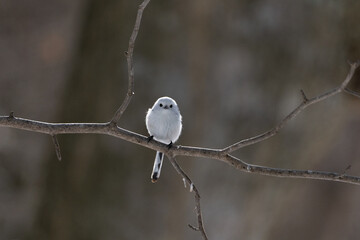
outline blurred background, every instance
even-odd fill
[[[312,0],[297,1],[239,0],[152,0],[145,11],[135,50],[135,95],[120,122],[121,127],[146,135],[144,120],[146,111],[158,97],[167,95],[176,99],[183,116],[184,129],[178,144],[216,148],[222,148],[236,141],[259,134],[273,127],[301,101],[300,88],[310,97],[338,87],[350,69],[346,61],[360,59],[360,32],[357,25],[360,21],[360,1]],[[187,223],[196,224],[193,193],[184,188],[181,178],[166,160],[158,183],[152,185],[150,177],[155,152],[110,136],[94,135],[59,135],[63,161],[57,160],[51,138],[45,135],[6,128],[0,128],[0,239],[108,240],[115,239],[201,239],[200,234],[188,228]],[[124,56],[140,0],[38,0],[24,1],[2,0],[0,6],[0,116],[14,110],[15,116],[51,122],[107,122],[123,100],[127,87],[126,60]],[[279,178],[242,173],[219,161],[178,156],[178,161],[200,190],[205,227],[210,239],[360,239],[360,190],[358,186],[323,181]],[[360,176],[360,100],[348,95],[340,94],[307,109],[271,139],[237,151],[236,156],[249,163],[274,167],[342,172],[351,164],[348,174]],[[358,73],[349,87],[360,92],[360,79]]]

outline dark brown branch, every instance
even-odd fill
[[[192,229],[196,231],[200,231],[204,240],[208,240],[204,227],[202,217],[200,202],[200,195],[198,190],[192,181],[182,169],[177,162],[175,158],[168,155],[168,158],[171,163],[175,169],[183,178],[189,184],[190,190],[194,192],[195,194],[195,207],[197,218],[198,225],[199,226],[195,227],[189,224],[188,226]]]
[[[126,60],[127,58],[128,72],[128,89],[125,98],[123,102],[119,108],[115,113],[111,121],[112,124],[117,124],[122,115],[128,106],[134,93],[134,74],[133,55],[135,43],[137,37],[141,22],[141,20],[143,12],[150,0],[144,0],[142,4],[139,6],[135,23],[131,36],[129,40],[128,50],[125,52]]]
[[[56,135],[52,135],[52,139],[55,147],[55,150],[58,160],[61,161],[61,152],[59,143],[57,139]]]
[[[350,64],[350,70],[344,81],[342,82],[340,86],[332,90],[325,93],[312,98],[308,100],[302,90],[303,98],[303,102],[297,107],[289,114],[285,118],[281,120],[279,124],[272,129],[264,133],[257,136],[242,140],[227,147],[223,149],[223,153],[230,153],[235,151],[246,146],[254,144],[267,139],[277,134],[286,124],[288,122],[297,116],[303,110],[312,104],[317,103],[337,94],[345,90],[346,87],[352,78],[354,74],[356,69],[359,67],[360,61]]]
[[[147,137],[116,126],[110,123],[49,123],[14,117],[10,118],[7,116],[0,116],[0,126],[20,129],[24,130],[52,135],[65,134],[99,134],[108,135],[123,139],[123,140],[140,145],[153,150],[160,151],[173,156],[188,156],[214,159],[222,161],[242,171],[278,177],[299,178],[303,178],[323,180],[342,182],[352,184],[360,185],[360,177],[344,175],[337,173],[313,171],[301,170],[294,170],[275,168],[271,168],[263,166],[257,166],[249,164],[223,152],[222,150],[218,149],[201,148],[185,146],[174,146],[169,149],[167,145],[154,140],[149,142]]]

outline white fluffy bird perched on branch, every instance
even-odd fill
[[[153,107],[148,110],[146,117],[146,126],[149,133],[150,134],[149,141],[153,138],[158,141],[168,145],[169,149],[175,141],[176,142],[179,137],[181,133],[182,127],[182,117],[176,102],[172,98],[168,97],[161,97],[154,103]],[[151,176],[151,180],[154,184],[160,176],[161,169],[163,161],[164,155],[162,152],[157,151]]]

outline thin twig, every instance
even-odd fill
[[[141,17],[142,19],[143,12],[150,0],[144,0],[142,4],[139,6],[135,23],[131,36],[129,40],[128,50],[125,52],[126,60],[127,58],[128,72],[128,88],[124,101],[115,113],[111,121],[112,124],[117,124],[122,115],[128,106],[134,93],[134,74],[133,55],[135,43],[137,37],[141,22]]]
[[[359,93],[348,88],[345,88],[344,91],[349,94],[354,96],[360,98],[360,93]]]
[[[290,169],[274,168],[255,165],[250,164],[246,163],[235,157],[227,154],[227,163],[240,170],[249,173],[255,173],[263,175],[278,177],[291,178],[295,178],[310,179],[330,181],[347,183],[351,183],[356,185],[360,185],[360,177],[354,176],[346,175],[344,171],[341,173],[330,172],[310,170],[300,170]]]
[[[257,136],[242,140],[227,147],[223,149],[223,152],[228,154],[246,146],[254,144],[267,139],[277,134],[287,123],[298,115],[303,110],[312,104],[317,103],[337,94],[345,90],[346,87],[352,78],[354,74],[356,69],[359,67],[360,61],[350,64],[350,70],[344,81],[342,82],[340,86],[332,90],[325,93],[309,99],[303,94],[304,101],[289,114],[285,118],[281,120],[279,124],[272,129],[264,133]]]
[[[55,148],[55,151],[58,159],[60,162],[62,158],[61,156],[61,152],[59,143],[57,139],[57,136],[56,135],[52,135],[51,134],[52,138]]]
[[[302,89],[300,90],[303,100],[303,102],[307,102],[308,100],[308,99],[304,91]]]
[[[186,181],[189,185],[190,186],[192,186],[192,189],[195,194],[195,208],[197,217],[198,227],[195,227],[189,224],[189,227],[194,230],[196,231],[200,231],[204,240],[208,240],[204,227],[202,217],[200,202],[200,195],[198,190],[192,181],[182,169],[176,161],[177,160],[173,157],[168,155],[168,158],[171,163],[175,169]]]

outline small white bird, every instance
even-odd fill
[[[160,97],[155,103],[152,108],[147,111],[146,120],[146,126],[149,133],[150,134],[149,141],[153,138],[158,141],[168,145],[169,149],[175,141],[176,142],[180,135],[182,130],[182,117],[176,102],[172,98],[168,97]],[[161,169],[163,161],[164,155],[162,152],[157,151],[151,176],[151,180],[154,184],[160,176]]]

